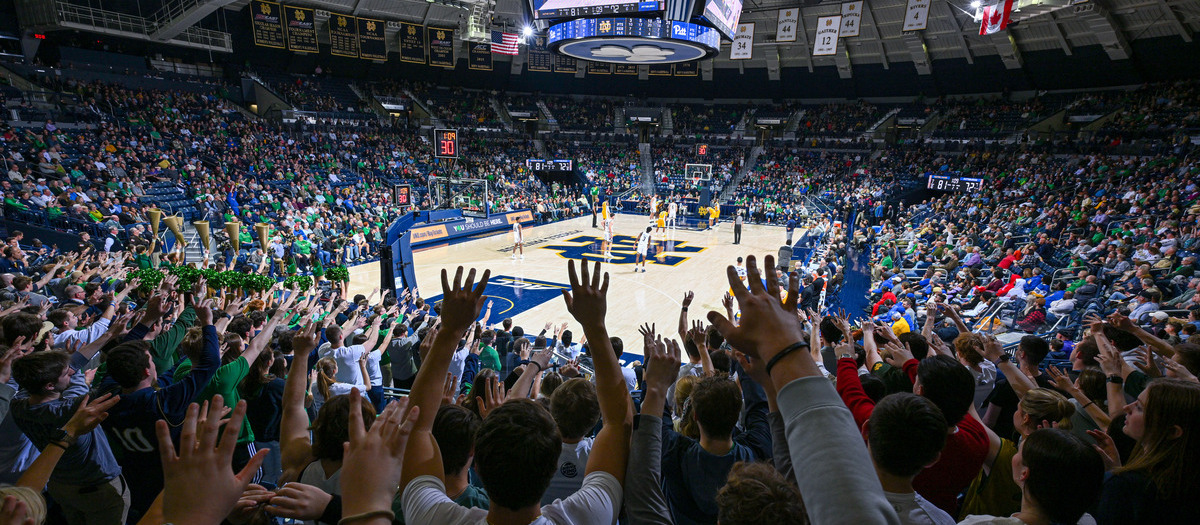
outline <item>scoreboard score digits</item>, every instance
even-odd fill
[[[942,191],[956,191],[975,192],[982,188],[983,184],[983,180],[979,178],[960,177],[952,175],[930,175],[927,185],[927,189]]]
[[[457,144],[458,140],[457,130],[453,129],[435,129],[434,134],[435,158],[458,158],[458,149]]]

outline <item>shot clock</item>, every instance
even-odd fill
[[[458,135],[456,129],[434,129],[434,145],[436,158],[458,158]]]

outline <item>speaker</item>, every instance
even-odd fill
[[[780,247],[777,258],[777,266],[787,271],[791,265],[791,261],[793,253],[793,247],[789,245],[785,245]]]
[[[396,287],[393,260],[392,246],[388,245],[382,245],[379,250],[381,272],[380,270],[381,277],[380,290],[389,291],[395,293]]]

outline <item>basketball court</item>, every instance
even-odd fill
[[[524,229],[525,248],[523,260],[510,258],[514,238],[510,230],[451,244],[416,249],[414,254],[416,278],[423,297],[436,302],[440,297],[440,271],[445,268],[452,273],[458,265],[492,272],[487,292],[493,307],[490,324],[509,317],[529,335],[537,335],[547,322],[559,325],[565,321],[579,340],[582,329],[566,310],[560,291],[569,286],[567,260],[602,262],[602,270],[610,273],[607,324],[610,334],[624,339],[626,353],[643,355],[637,327],[646,322],[657,324],[659,332],[674,335],[683,295],[690,290],[695,292],[688,319],[704,319],[708,310],[722,311],[721,298],[728,289],[725,267],[736,262],[737,257],[774,255],[787,239],[784,227],[744,224],[740,245],[733,245],[733,223],[726,217],[715,229],[704,231],[678,229],[654,234],[646,273],[634,272],[637,235],[650,224],[647,215],[617,215],[614,219],[613,257],[605,262],[601,249],[602,229],[592,227],[591,215]],[[378,263],[352,267],[349,294],[368,294],[380,281]],[[797,229],[795,239],[805,232]]]

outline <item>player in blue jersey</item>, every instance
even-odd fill
[[[160,373],[156,369],[148,341],[125,342],[109,351],[106,363],[109,376],[101,388],[120,392],[120,402],[109,411],[107,419],[102,424],[118,462],[126,473],[132,499],[128,522],[136,523],[149,508],[163,487],[163,473],[155,428],[156,420],[165,420],[172,429],[173,438],[178,439],[178,430],[184,419],[189,405],[209,382],[220,364],[219,340],[212,318],[211,299],[196,305],[197,326],[190,328],[179,348],[180,353],[195,364],[190,373],[176,381],[174,368]]]

